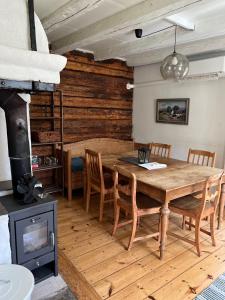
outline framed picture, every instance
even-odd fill
[[[189,105],[190,99],[188,98],[181,98],[177,99],[176,98],[172,99],[157,99],[156,102],[156,122],[164,123],[177,124],[186,125],[188,124],[189,110]]]

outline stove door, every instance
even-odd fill
[[[53,216],[53,212],[49,211],[51,212],[44,213],[36,216],[21,220],[16,222],[16,235],[17,253],[18,263],[21,264],[28,261],[33,258],[35,258],[54,250],[54,237]]]

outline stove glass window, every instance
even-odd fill
[[[23,235],[24,252],[25,254],[33,252],[46,247],[48,244],[48,222],[47,220],[43,220],[43,221],[38,223],[29,225],[25,227],[24,226]]]

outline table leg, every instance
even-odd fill
[[[219,209],[218,224],[218,229],[222,228],[221,227],[221,226],[223,219],[224,214],[225,198],[225,184],[222,184],[221,188],[221,192],[219,204]]]
[[[167,233],[168,223],[170,211],[168,207],[168,202],[166,202],[162,205],[161,212],[161,230],[160,247],[160,259],[162,260],[164,256],[164,252],[166,243]]]

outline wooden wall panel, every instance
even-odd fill
[[[62,90],[64,95],[64,99],[63,103],[64,107],[64,142],[74,142],[88,138],[101,137],[110,137],[127,139],[131,139],[132,129],[132,90],[126,90],[126,84],[133,81],[133,72],[132,68],[127,67],[125,62],[117,60],[110,60],[102,62],[95,62],[92,54],[87,54],[73,50],[65,55],[68,59],[67,65],[61,74],[61,83],[58,88]],[[40,93],[42,94],[33,95],[30,107],[31,123],[31,130],[39,130],[43,131],[50,130],[50,121],[42,121],[32,120],[32,117],[43,116],[47,115],[50,108],[46,106],[50,103],[51,97],[49,93]],[[59,117],[59,109],[57,106],[55,110],[55,115]],[[59,106],[59,100],[57,95],[55,98],[55,104]],[[56,128],[60,125],[56,122]]]
[[[81,52],[73,51],[65,55],[68,59],[67,65],[61,74],[61,83],[57,88],[63,91],[64,121],[64,143],[71,143],[91,138],[104,137],[130,140],[132,136],[132,90],[127,90],[125,85],[129,82],[133,82],[133,68],[127,67],[126,63],[118,60],[110,60],[102,62],[95,62],[92,54],[86,54]],[[50,111],[50,107],[46,106],[51,103],[51,95],[48,93],[39,93],[41,94],[32,95],[32,99],[30,107],[31,125],[31,130],[40,131],[46,131],[51,130],[51,122],[47,120],[35,120],[31,117],[47,116]],[[49,146],[44,146],[40,147],[33,147],[33,155],[51,155],[53,152],[53,147]],[[38,177],[45,183],[49,183],[53,175],[51,172],[45,172],[45,174],[37,173]],[[55,116],[59,116],[59,95],[55,95]],[[59,127],[59,121],[55,121],[55,125],[56,131]]]

